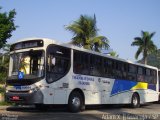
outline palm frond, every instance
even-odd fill
[[[158,49],[157,48],[152,39],[150,39],[154,36],[155,32],[151,33],[150,33],[146,31],[141,31],[141,37],[135,37],[133,42],[132,42],[131,46],[137,46],[138,48],[138,49],[135,55],[135,58],[138,59],[138,57],[142,52],[143,56],[144,63],[147,63],[147,59],[146,59],[149,54],[154,52]]]
[[[141,47],[139,47],[135,55],[135,57],[137,60],[141,52],[142,53],[143,52],[143,48]]]
[[[65,30],[68,30],[72,32],[74,36],[71,43],[73,43],[73,44],[78,46],[82,46],[87,49],[93,49],[97,51],[99,51],[99,49],[104,48],[108,48],[109,46],[109,42],[107,38],[103,36],[97,36],[98,29],[96,25],[96,16],[92,17],[85,15],[81,15],[79,19],[73,22],[73,24],[71,24],[65,28],[67,29]]]
[[[135,37],[133,42],[132,42],[131,46],[138,46],[143,44],[143,40],[139,37]]]
[[[98,49],[103,49],[101,48],[108,49],[110,47],[109,44],[109,40],[104,36],[96,36],[98,37],[94,37],[92,41],[92,42],[95,46],[95,51],[101,51]]]

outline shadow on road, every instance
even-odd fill
[[[63,112],[64,113],[69,113],[67,107],[68,106],[55,106],[51,105],[45,106],[41,110],[37,109],[36,108],[33,104],[33,106],[25,106],[20,105],[16,106],[11,106],[6,108],[7,111],[13,111],[17,112],[15,111],[19,112],[17,111],[26,112],[48,112],[59,113]],[[103,111],[107,112],[112,111],[122,111],[120,110],[125,108],[129,109],[133,109],[128,105],[117,105],[111,104],[113,105],[99,105],[97,106],[93,105],[95,106],[89,105],[91,106],[86,106],[86,110],[84,111],[95,111],[95,110],[103,112]],[[146,106],[148,106],[151,104],[146,104],[141,106],[142,108]]]
[[[6,109],[9,113],[13,113],[17,115],[18,115],[18,119],[23,120],[29,120],[27,119],[33,120],[37,119],[38,120],[58,120],[56,119],[71,120],[73,119],[78,120],[100,120],[104,119],[107,120],[112,119],[116,119],[120,120],[123,119],[128,120],[125,118],[133,118],[134,120],[145,119],[151,120],[155,118],[158,120],[157,118],[160,116],[152,115],[153,116],[145,115],[145,116],[140,112],[137,115],[137,112],[131,112],[132,110],[134,111],[141,111],[142,109],[151,108],[157,106],[156,104],[154,105],[153,103],[149,103],[149,104],[142,105],[141,108],[135,109],[134,110],[128,105],[111,105],[93,106],[87,106],[85,112],[73,113],[68,112],[67,108],[63,106],[47,106],[47,109],[39,110],[36,109],[35,106],[15,106],[9,107]]]
[[[15,106],[11,106],[7,107],[8,108],[5,110],[9,111],[23,111],[23,112],[27,111],[27,112],[31,111],[35,111],[39,112],[37,111],[41,111],[45,112],[43,111],[49,112],[47,111],[56,112],[68,112],[67,106],[58,105],[56,106],[51,105],[43,106],[45,107],[41,110],[36,109],[34,105],[31,106],[27,105],[19,105]],[[95,105],[86,106],[86,110],[106,110],[104,111],[108,110],[121,109],[126,108],[130,109],[131,108],[130,105],[121,105],[113,104],[111,105],[99,105],[95,106]],[[141,105],[141,108],[152,105],[154,103],[149,103]]]

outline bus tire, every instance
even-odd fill
[[[80,111],[83,105],[83,101],[82,96],[79,92],[75,91],[76,92],[72,92],[69,98],[68,105],[68,107],[70,111],[75,113]]]
[[[131,107],[134,108],[139,108],[140,106],[140,99],[138,94],[136,93],[135,92],[132,96],[131,103]]]

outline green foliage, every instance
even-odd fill
[[[7,77],[9,64],[9,53],[10,45],[9,44],[7,44],[4,46],[3,47],[2,51],[3,49],[3,54],[1,54],[0,59],[0,83],[3,84],[4,84]]]
[[[152,33],[141,31],[141,37],[135,37],[133,42],[132,42],[131,46],[138,46],[138,49],[135,55],[136,60],[142,52],[143,58],[143,63],[146,64],[147,64],[147,56],[152,53],[156,51],[157,49],[156,45],[153,43],[152,37],[154,36],[155,32]]]
[[[2,86],[4,85],[0,85],[0,93],[4,93],[5,92],[5,88]]]
[[[77,46],[82,47],[86,49],[89,49],[100,52],[100,49],[104,48],[106,48],[104,49],[109,48],[109,43],[108,39],[104,36],[97,36],[98,32],[98,29],[96,25],[96,19],[95,14],[93,18],[89,16],[85,15],[81,15],[79,19],[73,22],[73,23],[66,27],[66,30],[68,30],[72,32],[73,33],[73,37],[71,43]]]
[[[150,65],[156,67],[160,69],[160,49],[158,50],[156,50],[158,51],[148,55],[147,57],[148,65]],[[139,60],[141,61],[137,61],[140,63],[142,63],[143,60]]]
[[[0,106],[16,106],[16,104],[14,103],[10,103],[5,101],[1,101],[3,102],[0,102]]]
[[[4,44],[6,44],[8,37],[9,39],[12,35],[11,34],[15,29],[16,31],[17,26],[15,26],[14,21],[15,16],[16,14],[15,10],[8,11],[10,12],[8,13],[6,12],[2,13],[1,11],[1,7],[0,9],[0,50],[2,48]]]
[[[6,72],[0,72],[0,84],[4,84],[6,80],[7,74]]]
[[[109,53],[111,57],[112,56],[114,57],[118,57],[120,56],[116,53],[118,52],[113,51]]]
[[[4,102],[0,102],[0,106],[7,106],[12,104],[5,102],[7,101],[2,101]]]
[[[0,101],[0,106],[8,106],[13,105],[11,106],[15,105],[13,106],[17,105],[15,103],[11,103],[4,101]],[[0,96],[1,94],[4,98],[5,90],[4,85],[0,84]]]

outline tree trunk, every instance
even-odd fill
[[[143,64],[147,65],[147,57],[144,57],[143,60]]]
[[[146,66],[147,62],[147,56],[148,56],[146,48],[145,47],[143,54],[143,64],[145,64]]]

